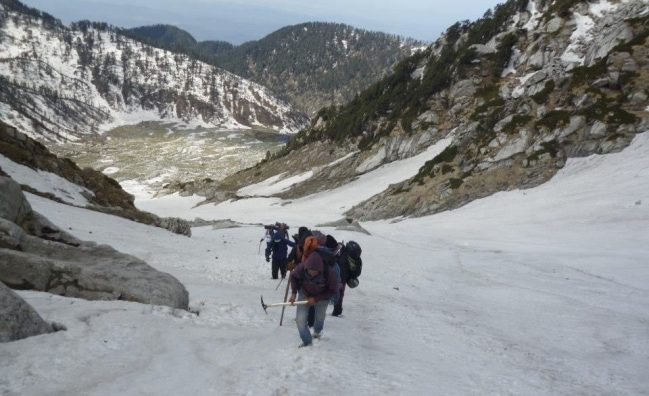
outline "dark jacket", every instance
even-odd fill
[[[292,291],[295,293],[300,289],[306,297],[314,297],[316,301],[329,300],[339,289],[339,285],[336,272],[331,268],[324,270],[324,264],[320,256],[317,252],[313,252],[308,257],[306,261],[299,264],[291,273],[290,279]],[[322,282],[312,282],[307,279],[306,268],[314,266],[323,268],[319,277],[322,277]]]
[[[272,255],[273,259],[286,260],[287,256],[288,246],[293,246],[296,244],[289,240],[286,231],[275,230],[272,235],[270,242],[268,242],[265,252],[265,257],[270,257],[272,250]]]

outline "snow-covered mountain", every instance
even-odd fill
[[[358,93],[389,73],[397,62],[424,48],[425,43],[380,32],[373,32],[338,23],[310,22],[281,28],[261,39],[234,46],[227,43],[210,41],[198,42],[188,33],[172,26],[164,25],[148,26],[126,30],[126,34],[156,46],[186,53],[208,62],[212,62],[227,70],[268,87],[282,97],[288,98],[292,103],[311,115],[324,107],[346,104]]]
[[[118,125],[160,119],[180,122],[191,125],[228,128],[256,127],[288,133],[297,131],[305,125],[307,118],[284,101],[277,99],[264,87],[223,70],[181,55],[148,46],[121,35],[118,29],[103,24],[82,22],[67,27],[48,15],[24,6],[16,0],[0,1],[0,119],[33,136],[53,140],[74,139]]]

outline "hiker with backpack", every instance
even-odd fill
[[[272,254],[272,258],[271,271],[272,279],[278,279],[278,270],[280,273],[283,280],[286,276],[288,262],[287,257],[288,246],[294,246],[295,244],[288,237],[288,227],[283,223],[277,223],[272,228],[272,234],[265,251],[265,256],[266,262],[271,262],[271,252]]]
[[[335,304],[332,314],[334,316],[341,316],[343,309],[342,305],[346,287],[353,288],[357,287],[359,283],[358,278],[361,274],[362,268],[362,263],[361,256],[362,250],[359,244],[354,241],[350,241],[342,248],[338,262],[340,266],[341,274],[341,286],[339,298]]]
[[[315,251],[321,258],[326,268],[335,272],[337,280],[340,285],[341,280],[339,267],[337,263],[336,256],[334,252],[337,242],[331,235],[326,235],[315,229],[311,234],[318,240],[319,246]],[[308,313],[307,322],[309,328],[314,327],[315,319],[315,308],[311,306]],[[330,299],[335,303],[339,297],[340,287],[339,288]]]
[[[294,303],[296,299],[309,301],[304,305],[297,305],[296,322],[299,334],[302,340],[300,347],[311,345],[313,338],[320,338],[324,325],[329,300],[339,289],[338,280],[334,271],[326,266],[323,259],[316,251],[320,245],[316,236],[309,236],[305,240],[301,261],[290,274],[291,292],[290,303]],[[312,336],[307,324],[308,310],[313,305],[315,312],[314,332]]]
[[[293,243],[291,251],[288,256],[288,263],[287,270],[292,271],[295,267],[301,260],[305,240],[308,236],[312,236],[311,231],[307,227],[301,226],[298,230],[298,234],[293,235],[294,243]]]

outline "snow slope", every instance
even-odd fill
[[[77,206],[87,206],[89,203],[85,196],[94,196],[93,192],[85,188],[75,184],[55,174],[40,170],[35,170],[23,165],[14,162],[0,154],[0,168],[13,179],[20,184],[27,185],[42,193],[50,193],[65,202]]]
[[[234,218],[243,222],[256,223],[260,221],[267,223],[274,223],[277,217],[284,218],[284,222],[293,224],[305,222],[305,216],[311,220],[312,225],[340,219],[349,208],[385,190],[388,186],[413,177],[426,162],[441,153],[452,141],[452,135],[428,147],[424,152],[406,159],[389,163],[362,175],[355,180],[335,189],[286,202],[279,198],[270,198],[256,197],[234,201],[228,201],[218,205],[211,204],[196,206],[203,199],[197,196],[186,198],[176,194],[157,199],[136,196],[136,206],[143,210],[191,220],[195,218],[212,219]],[[240,192],[262,195],[272,189],[276,192],[275,186],[283,187],[295,181],[288,177],[289,183],[270,178],[264,182],[244,188]],[[304,177],[299,175],[294,178]]]
[[[209,227],[195,228],[191,239],[113,217],[63,205],[29,195],[33,207],[76,236],[110,244],[178,277],[189,289],[192,308],[201,315],[127,302],[90,302],[34,292],[20,292],[47,319],[65,323],[69,330],[0,345],[0,394],[32,394],[236,394],[269,395],[293,394],[516,395],[637,395],[649,393],[647,325],[649,320],[649,133],[643,133],[622,153],[568,160],[567,166],[548,183],[530,190],[499,193],[450,212],[424,218],[362,224],[373,236],[341,231],[332,232],[339,239],[358,241],[363,247],[364,268],[360,286],[346,295],[344,318],[327,317],[324,338],[311,348],[296,349],[299,339],[288,309],[288,325],[278,328],[279,310],[264,314],[259,304],[259,293],[268,301],[280,301],[284,293],[269,276],[270,269],[258,252],[261,226],[216,230]],[[275,205],[273,220],[292,219],[290,225],[312,224],[328,216],[314,216],[310,206]],[[256,214],[229,202],[229,212],[218,206],[210,209],[244,221]],[[353,201],[354,190],[347,190],[347,202]],[[343,196],[343,191],[333,191],[331,197]]]

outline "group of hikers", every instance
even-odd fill
[[[301,227],[291,242],[288,232],[289,227],[282,222],[271,226],[266,226],[266,242],[265,257],[268,263],[272,257],[271,274],[273,279],[278,279],[279,273],[284,280],[288,271],[291,293],[288,302],[292,304],[298,301],[307,301],[297,306],[296,321],[299,334],[302,340],[300,347],[312,345],[313,338],[320,338],[324,325],[328,304],[334,303],[333,316],[341,316],[343,309],[343,299],[346,287],[353,288],[359,285],[358,278],[362,271],[361,246],[355,242],[339,243],[332,235],[326,235],[319,231]],[[313,327],[313,334],[311,334],[309,327]],[[288,247],[292,248],[289,254]]]

